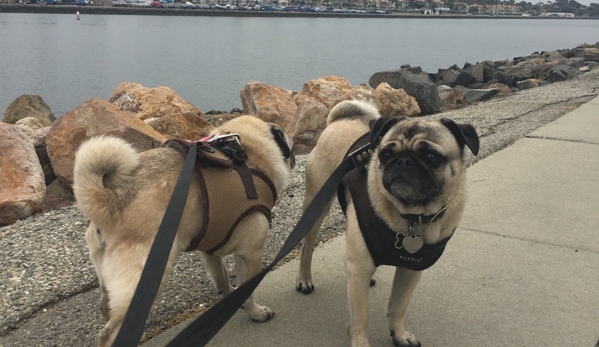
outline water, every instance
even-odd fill
[[[75,15],[53,14],[0,14],[0,118],[11,101],[22,94],[38,94],[47,102],[57,117],[92,97],[107,99],[118,84],[125,81],[137,82],[147,87],[168,86],[204,112],[214,109],[226,111],[241,106],[239,92],[248,81],[258,81],[288,89],[301,90],[305,81],[328,75],[341,75],[355,85],[366,83],[374,72],[399,68],[405,62],[432,72],[454,65],[485,60],[509,59],[536,51],[572,48],[582,43],[599,41],[599,20],[471,19],[385,19],[363,18],[262,18],[82,15],[78,22]]]

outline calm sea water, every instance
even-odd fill
[[[371,75],[378,71],[395,69],[406,63],[434,72],[452,65],[487,60],[509,59],[536,51],[572,48],[581,43],[599,41],[599,20],[471,19],[281,18],[182,17],[152,16],[82,15],[79,22],[74,15],[48,14],[1,14],[0,18],[0,118],[11,101],[22,94],[38,94],[47,102],[57,117],[92,97],[108,99],[113,89],[122,81],[134,81],[147,87],[168,86],[204,112],[211,110],[228,110],[241,106],[239,92],[248,81],[258,81],[288,89],[301,90],[304,81],[328,75],[342,75],[354,85],[367,83]]]

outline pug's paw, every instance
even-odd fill
[[[260,322],[260,323],[269,321],[270,319],[274,317],[275,313],[273,310],[266,306],[263,306],[257,305],[254,310],[253,309],[250,313],[250,318],[255,322]]]
[[[302,293],[303,294],[310,294],[314,289],[311,278],[309,278],[305,279],[305,278],[298,277],[298,278],[296,282],[296,289],[297,291]]]
[[[393,331],[391,331],[391,334],[393,341],[394,346],[401,347],[421,347],[421,346],[420,342],[416,339],[414,335],[406,331],[402,334],[397,334]]]

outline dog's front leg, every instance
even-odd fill
[[[368,293],[371,279],[376,269],[363,238],[357,222],[353,206],[348,206],[346,245],[346,263],[348,304],[349,312],[349,323],[348,332],[350,336],[352,347],[366,347],[370,346],[368,341],[367,332],[368,306]]]
[[[413,292],[421,277],[421,271],[414,271],[397,267],[395,274],[391,294],[388,307],[389,327],[394,345],[402,347],[412,347],[421,346],[418,340],[410,333],[405,331],[403,319]]]

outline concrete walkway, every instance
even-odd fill
[[[408,309],[406,329],[414,333],[425,347],[538,346],[594,346],[599,336],[599,97],[537,130],[505,149],[479,162],[468,170],[469,202],[460,227],[438,263],[425,272]],[[276,311],[275,319],[263,324],[252,323],[243,311],[238,312],[210,343],[212,347],[348,346],[346,296],[344,263],[345,239],[340,237],[317,249],[314,258],[314,279],[316,290],[310,295],[301,295],[293,289],[299,262],[293,261],[270,273],[256,291],[258,302],[269,306]],[[371,346],[392,346],[386,319],[386,306],[393,274],[390,267],[381,267],[375,275],[377,286],[371,289],[369,331]],[[146,347],[163,346],[181,329],[181,325],[145,343]]]

